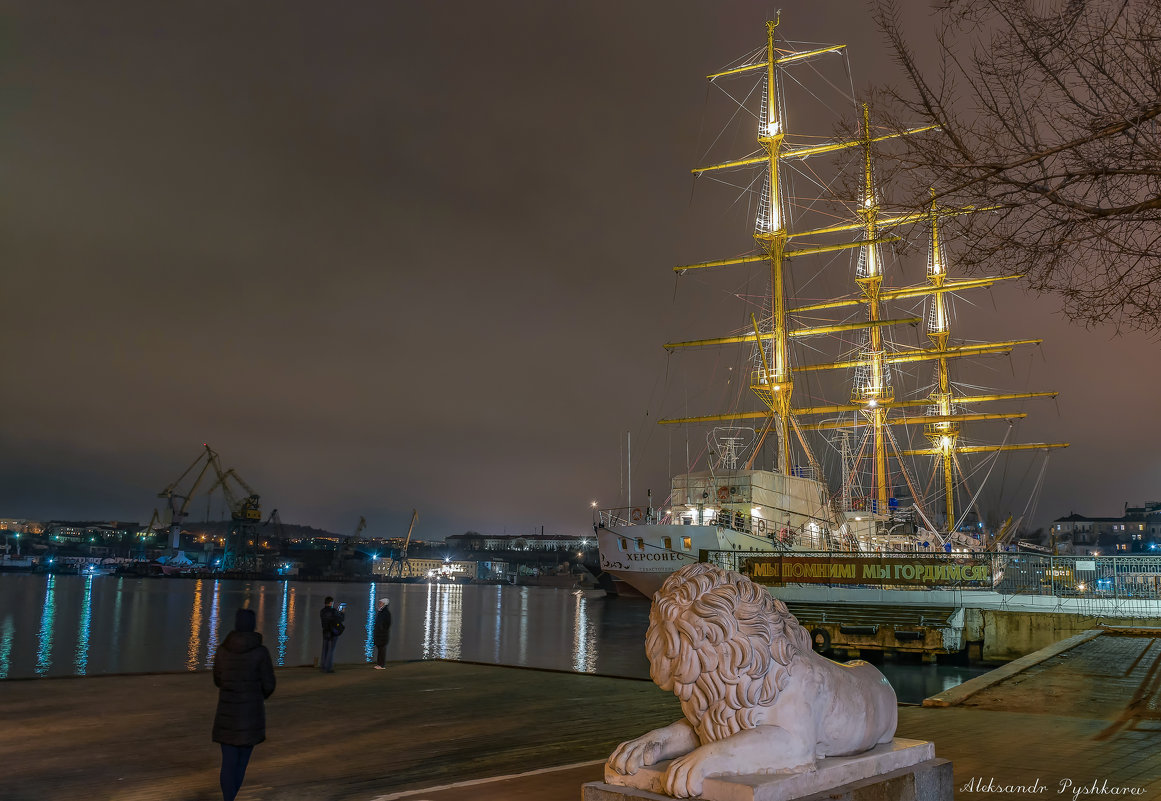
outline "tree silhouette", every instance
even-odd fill
[[[1032,290],[1060,293],[1065,313],[1083,324],[1111,323],[1119,329],[1156,329],[1161,321],[1161,22],[1161,5],[1154,0],[946,0],[936,11],[937,64],[923,67],[903,29],[904,15],[897,0],[871,0],[873,13],[908,78],[902,86],[886,90],[885,120],[892,127],[912,127],[919,123],[939,125],[939,131],[906,138],[901,151],[889,155],[909,196],[926,199],[929,185],[941,206],[986,208],[990,210],[954,218],[963,228],[960,266],[975,273],[1023,274]]]

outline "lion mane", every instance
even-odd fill
[[[811,651],[810,636],[782,603],[745,576],[704,563],[688,565],[668,577],[654,598],[646,640],[652,680],[662,689],[676,693],[685,715],[703,744],[723,739],[758,725],[758,715],[771,706],[789,681],[792,662],[798,653]]]

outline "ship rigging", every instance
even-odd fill
[[[967,487],[973,473],[961,456],[991,453],[992,463],[975,467],[990,474],[998,454],[1021,450],[1051,451],[1068,443],[1008,441],[1012,423],[1026,416],[1025,411],[976,411],[976,406],[1057,396],[1053,391],[1017,392],[983,391],[955,381],[956,365],[965,358],[1009,354],[1040,339],[970,342],[953,337],[953,303],[957,294],[998,284],[1003,277],[953,278],[941,223],[958,215],[987,210],[940,207],[933,199],[925,210],[888,210],[876,181],[875,148],[902,136],[939,134],[929,127],[881,134],[874,129],[868,104],[857,108],[860,135],[840,142],[795,134],[786,114],[787,87],[804,85],[788,71],[846,54],[844,45],[797,47],[778,39],[778,19],[766,24],[766,45],[743,62],[707,76],[712,84],[758,77],[762,91],[746,91],[734,98],[739,108],[755,96],[756,150],[692,169],[694,177],[759,173],[740,187],[757,195],[750,253],[675,267],[678,275],[761,269],[766,292],[750,304],[745,327],[722,336],[666,343],[669,353],[743,348],[749,397],[758,397],[763,409],[747,409],[741,395],[733,411],[661,419],[665,426],[715,425],[707,437],[706,469],[674,476],[669,500],[646,520],[610,511],[602,516],[602,560],[632,574],[632,562],[664,563],[671,570],[692,555],[694,534],[711,534],[720,549],[928,549],[944,551],[984,547],[987,537],[965,537],[960,531],[975,509],[982,486]],[[923,229],[928,257],[924,282],[900,287],[889,285],[883,249]],[[829,258],[852,253],[853,283],[846,292],[811,298],[792,289],[813,284],[814,278],[795,274],[813,258]],[[856,196],[838,199],[813,163],[823,156],[843,158],[858,171]],[[827,469],[814,452],[823,431],[839,456],[838,493],[827,484]],[[969,424],[1008,420],[1009,431],[1000,443],[969,440]],[[933,373],[923,391],[904,391],[901,368],[930,365]],[[843,395],[799,391],[799,383],[840,376]],[[905,345],[891,332],[921,327],[924,341]],[[933,469],[925,487],[920,484],[914,458],[929,458]],[[921,432],[921,447],[892,433],[898,427]],[[796,173],[817,190],[812,197],[793,191]],[[776,452],[765,470],[758,456],[769,440]],[[900,510],[896,488],[906,487],[909,508]],[[827,359],[816,341],[837,340]]]

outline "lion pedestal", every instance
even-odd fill
[[[932,743],[896,739],[897,703],[894,692],[878,669],[866,662],[835,663],[813,652],[809,635],[782,603],[744,576],[706,564],[692,564],[670,575],[654,598],[645,644],[654,683],[678,696],[685,717],[620,745],[606,762],[605,781],[584,786],[585,801],[603,801],[617,798],[700,797],[716,801],[788,801],[868,782],[900,780],[914,789],[892,788],[889,797],[933,801],[952,798],[951,763],[935,759]]]

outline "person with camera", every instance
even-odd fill
[[[219,688],[219,698],[212,730],[212,739],[221,745],[222,759],[220,784],[224,801],[234,801],[243,781],[253,747],[265,740],[265,723],[264,702],[275,691],[276,683],[271,657],[256,629],[256,616],[253,610],[244,608],[237,611],[234,630],[229,633],[216,651],[212,672],[214,684]]]
[[[332,596],[327,596],[324,601],[324,606],[320,612],[323,640],[323,645],[319,668],[324,672],[329,673],[334,673],[334,656],[338,638],[344,631],[345,608],[346,604],[342,602],[336,609],[333,605],[334,601]]]

